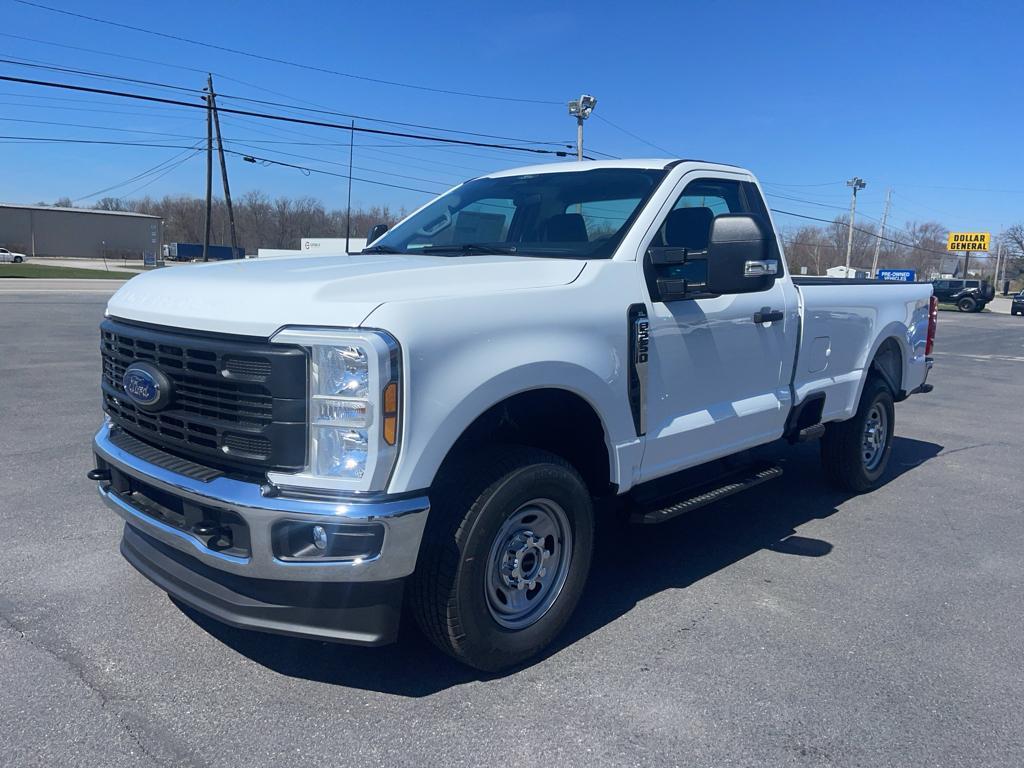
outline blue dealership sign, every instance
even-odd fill
[[[910,270],[880,269],[877,273],[877,279],[883,281],[912,282],[916,282],[916,270]]]

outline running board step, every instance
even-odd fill
[[[779,465],[760,465],[740,475],[735,475],[721,484],[707,489],[695,495],[682,499],[662,508],[634,513],[631,517],[631,522],[641,524],[658,524],[674,518],[687,512],[697,509],[781,476],[784,472]]]
[[[820,423],[812,425],[801,430],[797,435],[797,442],[805,442],[817,439],[823,436],[826,430],[825,424]]]

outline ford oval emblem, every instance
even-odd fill
[[[170,393],[170,382],[164,374],[154,366],[140,362],[129,365],[122,376],[122,385],[125,393],[132,402],[141,407],[150,410],[162,407],[169,401]]]

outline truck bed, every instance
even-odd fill
[[[883,340],[895,336],[900,348],[899,388],[909,392],[924,382],[926,375],[925,353],[931,285],[927,283],[905,283],[835,278],[793,278],[800,295],[802,321],[793,381],[796,405],[817,393],[825,393],[822,421],[849,419],[855,412],[866,367],[870,364]]]

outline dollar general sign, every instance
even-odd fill
[[[948,232],[947,251],[988,251],[990,242],[990,233],[986,232]]]

